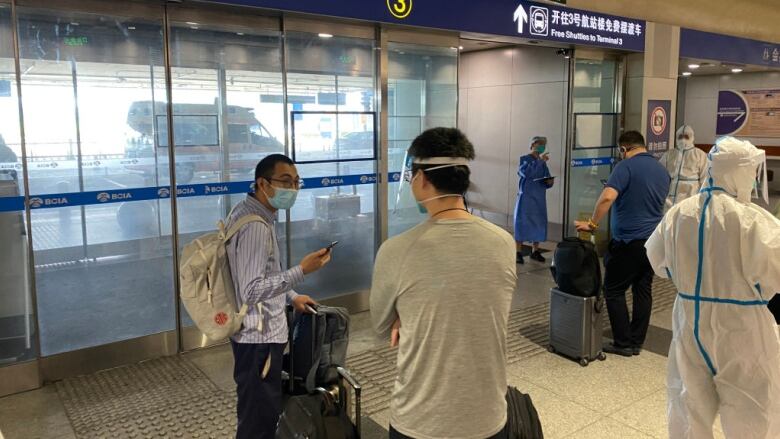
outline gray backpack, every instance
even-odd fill
[[[293,374],[297,379],[304,383],[306,390],[310,392],[317,388],[337,382],[339,377],[336,367],[345,367],[348,345],[350,317],[346,309],[336,307],[316,306],[317,314],[297,314],[291,329],[292,334],[291,343],[294,357]]]
[[[191,242],[183,248],[180,266],[180,297],[187,311],[199,330],[212,340],[219,340],[237,333],[241,329],[248,307],[244,304],[239,309],[226,251],[226,244],[243,226],[252,222],[261,222],[270,227],[264,219],[257,215],[247,215],[240,218],[227,231],[222,220],[218,224],[218,231],[202,235]]]

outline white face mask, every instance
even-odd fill
[[[446,194],[428,198],[424,200],[417,201],[418,210],[422,214],[427,214],[428,212],[427,208],[423,205],[426,203],[438,199],[446,198],[451,197],[462,197],[462,195],[454,194]],[[424,170],[422,172],[450,167],[458,166],[460,165],[451,164],[434,167]],[[410,186],[411,186],[416,178],[421,174],[417,174],[411,179]]]

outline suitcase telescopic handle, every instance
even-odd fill
[[[355,421],[357,436],[359,439],[361,436],[361,393],[362,387],[349,371],[343,367],[337,367],[337,372],[352,388],[355,393]]]

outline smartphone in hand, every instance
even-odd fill
[[[340,242],[338,241],[334,241],[326,247],[326,251],[330,251]]]

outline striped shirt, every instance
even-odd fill
[[[287,343],[288,331],[285,313],[286,302],[290,302],[298,295],[292,288],[304,280],[304,275],[301,265],[282,272],[279,248],[274,227],[276,223],[276,214],[258,201],[252,194],[248,194],[245,200],[238,203],[227,220],[226,230],[241,217],[250,214],[255,214],[264,218],[268,224],[258,221],[250,223],[242,227],[227,244],[227,254],[239,308],[246,303],[249,308],[241,330],[231,337],[236,343]]]

